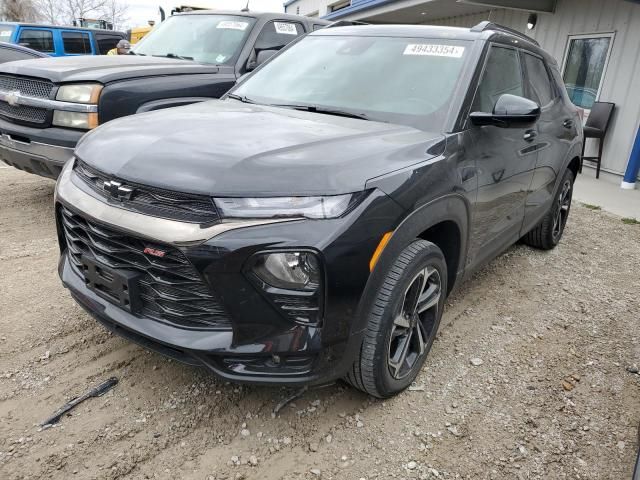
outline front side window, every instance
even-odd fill
[[[612,35],[586,37],[588,36],[570,37],[565,63],[563,79],[571,101],[576,105],[586,109],[591,109],[597,98],[604,75],[607,60],[612,42]]]
[[[530,99],[536,102],[541,106],[546,106],[554,100],[555,96],[555,92],[550,79],[548,71],[543,60],[535,56],[525,53],[524,58],[527,74],[527,81],[531,95]]]
[[[23,29],[20,33],[18,43],[23,46],[46,53],[54,53],[53,35],[52,31],[48,30]]]
[[[121,38],[117,36],[105,34],[95,34],[95,38],[98,46],[98,50],[100,55],[106,55],[108,52],[116,47]]]
[[[251,17],[224,15],[193,14],[172,16],[155,28],[138,43],[132,50],[134,54],[163,57],[176,57],[211,64],[233,64],[256,20]]]
[[[77,54],[81,55],[86,54],[91,54],[92,52],[89,34],[80,32],[62,32],[62,39],[65,53],[70,54]]]
[[[256,50],[264,50],[279,49],[285,46],[293,40],[304,33],[304,28],[300,23],[296,22],[274,21],[266,24],[258,36],[255,46]]]
[[[499,97],[505,94],[520,96],[524,96],[524,91],[522,77],[522,71],[519,54],[517,50],[510,48],[496,46],[492,46],[489,52],[482,78],[477,90],[472,108],[472,112],[479,112],[492,113],[495,105]]]
[[[306,37],[268,63],[239,86],[233,94],[246,96],[248,100],[261,104],[314,107],[361,114],[372,120],[410,125],[427,129],[440,129],[449,112],[450,104],[468,54],[470,42],[423,38],[363,37],[318,35]]]

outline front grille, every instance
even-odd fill
[[[184,255],[178,250],[172,247],[156,244],[118,231],[90,220],[64,207],[60,207],[60,220],[62,224],[71,263],[79,275],[83,276],[83,257],[88,257],[114,271],[133,272],[139,274],[137,283],[140,299],[138,310],[132,312],[158,321],[191,328],[214,329],[229,329],[231,325],[229,316],[215,294],[204,282],[198,273]],[[162,250],[166,254],[162,257],[151,256],[142,252],[148,247]]]
[[[220,219],[219,215],[212,199],[208,196],[183,193],[124,181],[110,176],[78,160],[73,168],[80,179],[103,198],[110,199],[110,195],[103,187],[104,183],[115,180],[120,182],[133,189],[133,193],[129,199],[118,201],[118,206],[125,209],[158,217],[193,223],[212,223]]]
[[[27,106],[12,106],[3,101],[0,101],[0,116],[6,117],[10,119],[33,123],[42,124],[46,122],[48,110],[39,108]]]
[[[54,88],[54,83],[44,80],[39,80],[27,78],[4,75],[0,75],[0,90],[11,92],[19,91],[23,95],[41,98],[50,98]]]
[[[44,80],[40,80],[4,75],[0,75],[0,90],[7,92],[19,92],[23,95],[40,98],[51,98],[54,88],[54,83]],[[48,110],[46,109],[24,106],[12,106],[3,101],[0,101],[0,116],[12,120],[37,124],[44,124],[47,119]]]

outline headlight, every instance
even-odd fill
[[[286,252],[284,253],[269,253],[261,255],[253,268],[256,275],[264,282],[274,287],[284,289],[307,290],[316,290],[320,282],[320,271],[319,262],[315,254],[306,252]]]
[[[364,193],[330,196],[298,197],[243,198],[219,198],[213,199],[222,216],[226,218],[274,218],[303,217],[313,219],[323,219],[336,218],[342,216],[363,198]]]
[[[85,113],[61,111],[54,111],[53,121],[53,125],[70,128],[89,130],[98,127],[98,113]]]
[[[56,100],[68,102],[90,104],[97,104],[101,92],[104,87],[100,84],[73,84],[71,85],[64,85],[59,88],[56,96]]]

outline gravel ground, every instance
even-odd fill
[[[575,205],[563,243],[553,252],[539,252],[518,244],[468,281],[449,301],[437,340],[425,367],[413,389],[383,403],[341,384],[310,390],[274,418],[270,412],[292,390],[239,386],[219,381],[201,370],[182,366],[107,333],[72,301],[57,279],[57,245],[52,213],[53,182],[7,168],[0,168],[0,478],[124,478],[247,479],[513,479],[630,479],[637,445],[636,431],[640,420],[640,375],[635,373],[640,362],[640,225],[624,225],[619,218]],[[115,374],[121,383],[103,398],[87,400],[52,429],[40,430],[36,424],[74,396]]]

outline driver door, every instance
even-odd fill
[[[489,260],[518,240],[524,216],[526,198],[531,186],[537,159],[537,149],[533,144],[537,134],[536,125],[526,127],[516,126],[505,128],[492,125],[472,126],[470,132],[472,142],[467,153],[475,159],[478,178],[478,189],[474,212],[471,252],[472,261],[477,265]],[[505,94],[524,96],[525,91],[521,61],[518,49],[492,44],[488,53],[482,76],[470,111],[491,113],[498,98]]]

